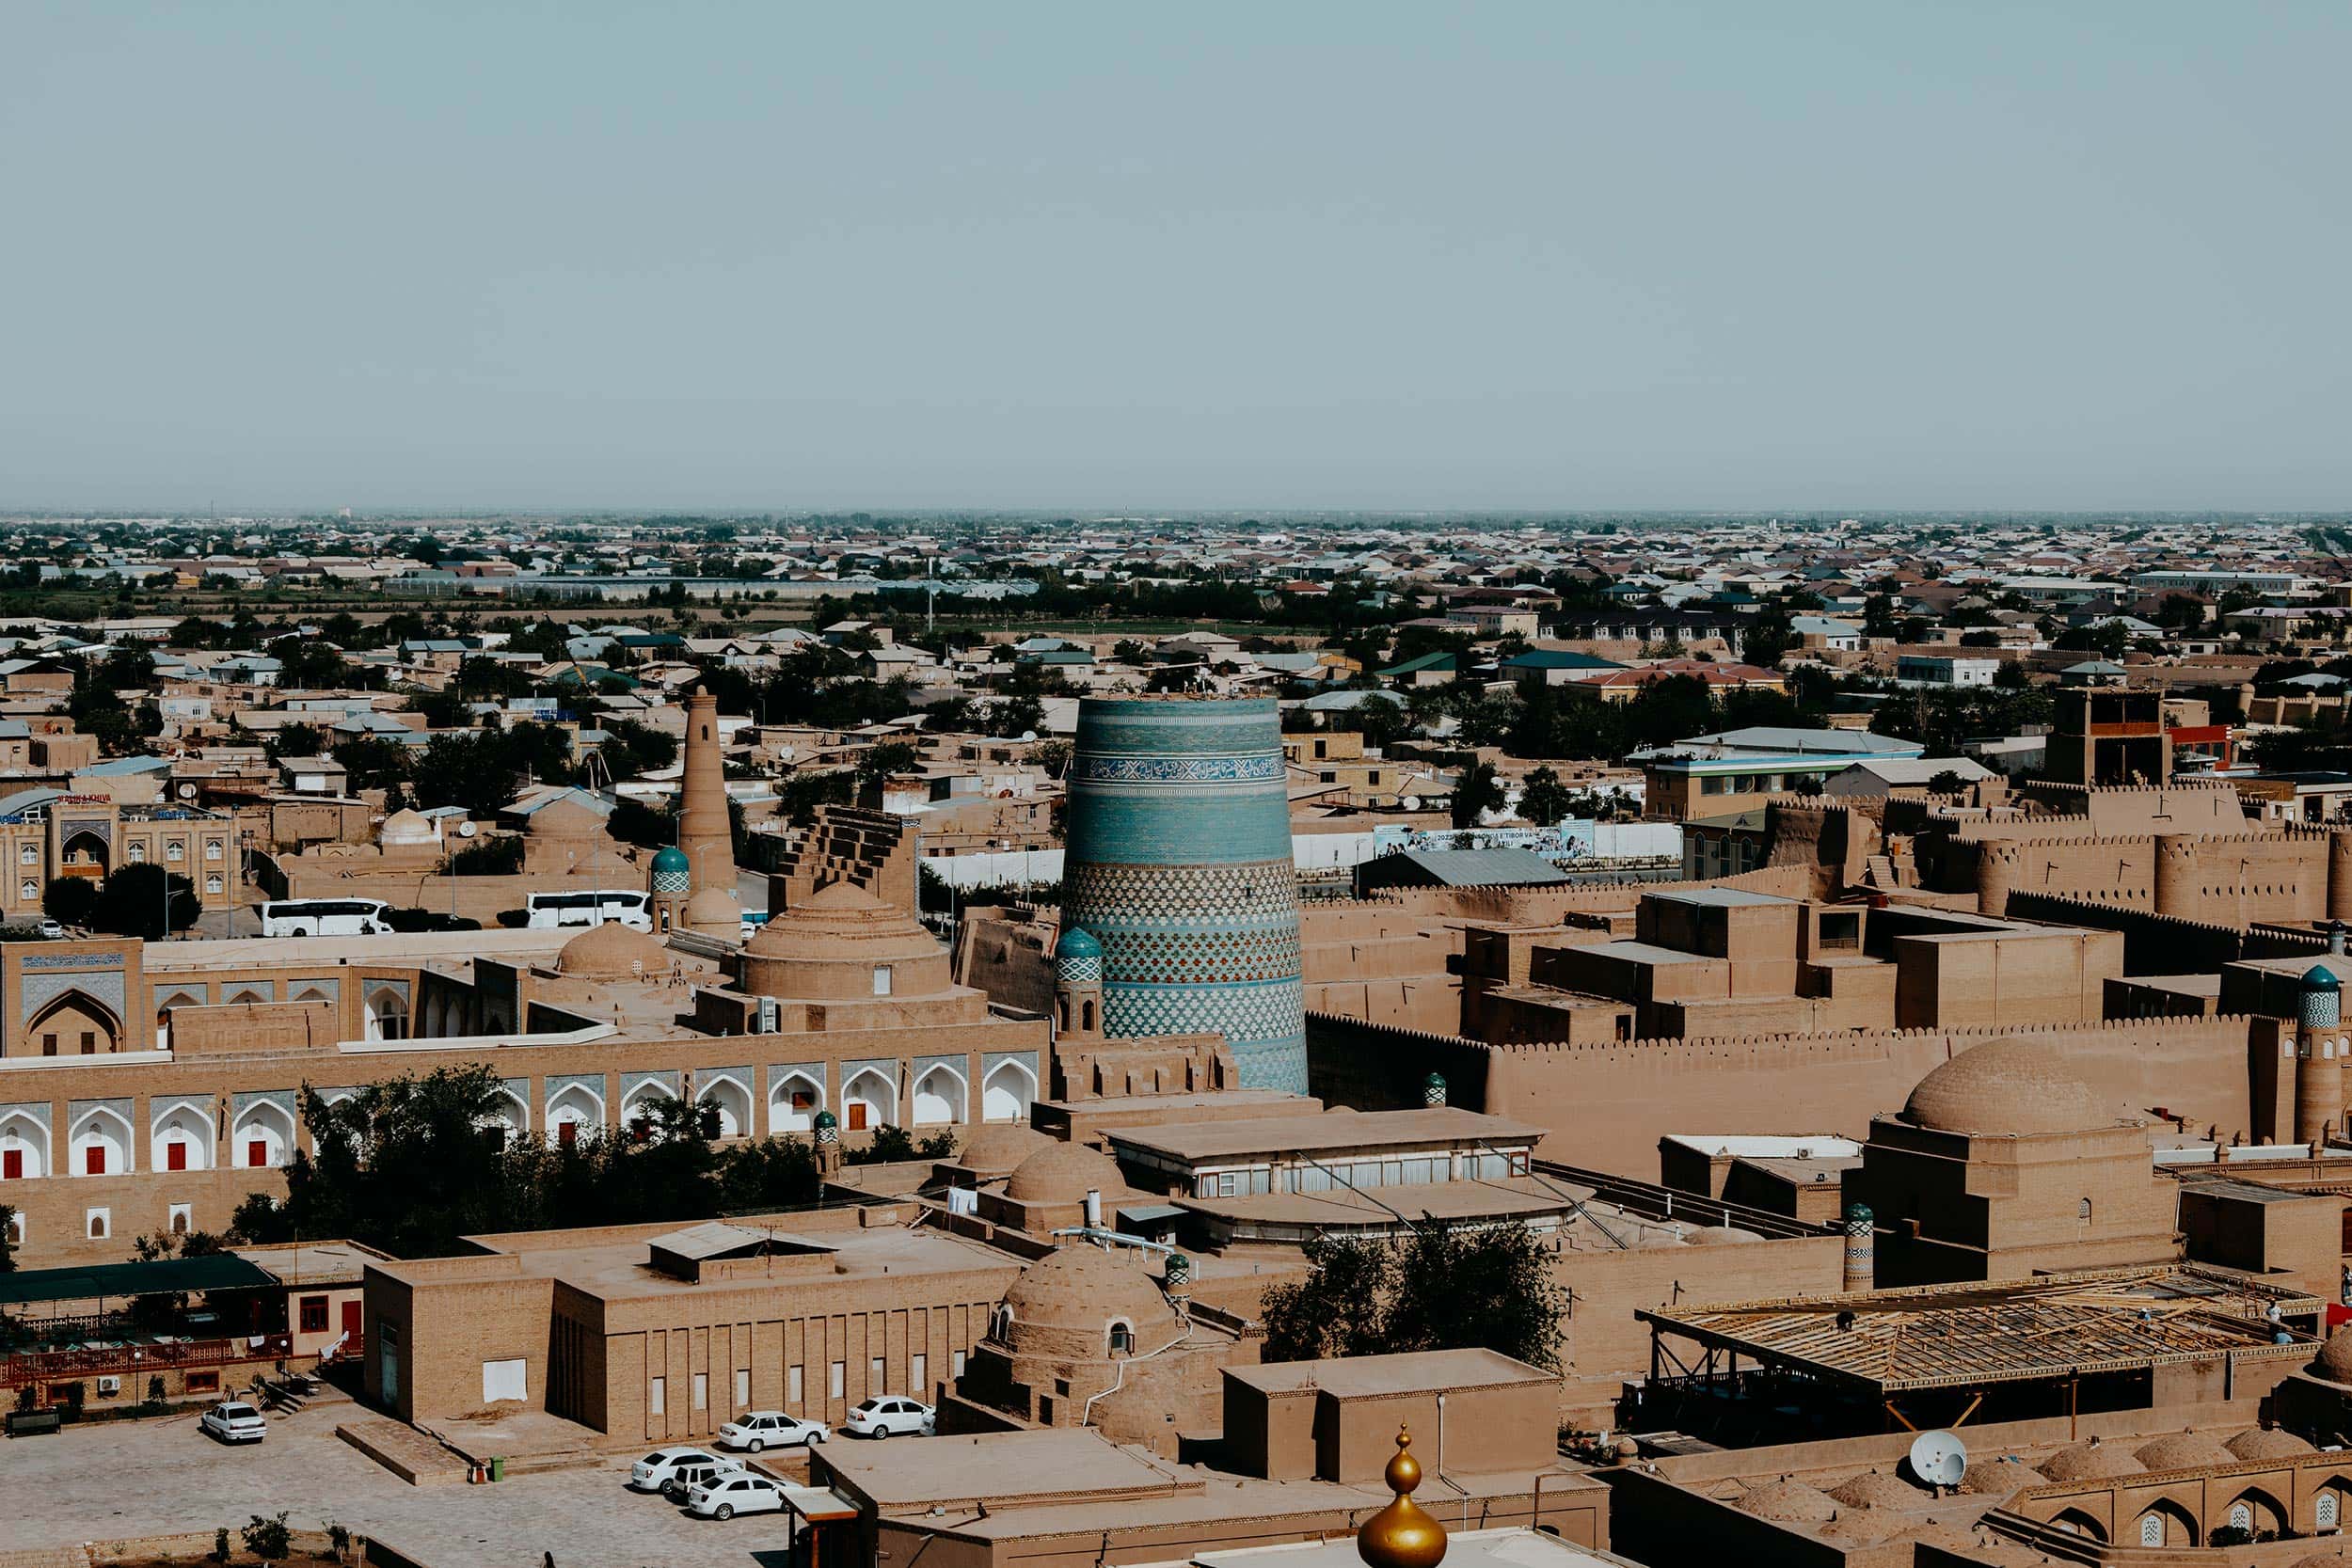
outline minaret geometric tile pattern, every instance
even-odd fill
[[[1123,1037],[1215,1031],[1228,1037],[1244,1085],[1304,1092],[1307,1086],[1297,895],[1277,706],[1272,699],[1103,698],[1082,702],[1070,772],[1062,926],[1089,932],[1103,947],[1104,1034]]]

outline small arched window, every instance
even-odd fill
[[[1110,1325],[1108,1340],[1110,1354],[1115,1357],[1133,1354],[1134,1338],[1132,1327],[1124,1322],[1115,1322]]]
[[[2141,1517],[2139,1524],[2139,1542],[2142,1546],[2162,1546],[2165,1542],[2165,1523],[2161,1514],[2152,1512]]]
[[[2078,1206],[2078,1220],[2087,1223],[2092,1218],[2092,1201],[2087,1196],[2080,1199]]]

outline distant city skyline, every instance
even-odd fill
[[[2342,439],[2352,309],[2336,274],[2352,234],[2335,168],[2352,130],[2337,80],[2352,21],[2339,7],[1825,5],[1796,9],[1692,2],[1617,10],[1501,4],[1452,10],[1390,6],[812,9],[47,7],[0,24],[13,71],[0,106],[0,187],[13,237],[0,251],[0,512],[1050,510],[1059,512],[2340,512],[2352,499],[2352,449]]]

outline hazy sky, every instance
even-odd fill
[[[116,5],[0,0],[0,506],[737,506],[2341,507],[2352,504],[2346,154],[2352,151],[2352,8],[2327,3],[1611,4],[886,5]]]

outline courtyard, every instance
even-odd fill
[[[714,1522],[691,1519],[661,1498],[625,1490],[629,1453],[586,1467],[519,1476],[493,1485],[410,1485],[335,1436],[335,1425],[355,1414],[349,1403],[334,1402],[273,1420],[266,1442],[243,1449],[227,1449],[198,1433],[196,1415],[68,1427],[62,1433],[0,1442],[0,1481],[22,1506],[11,1511],[8,1546],[22,1549],[240,1526],[252,1514],[288,1511],[290,1527],[317,1529],[329,1521],[392,1544],[433,1568],[514,1563],[534,1568],[550,1553],[557,1567],[678,1568],[784,1562],[787,1532],[783,1515]]]

